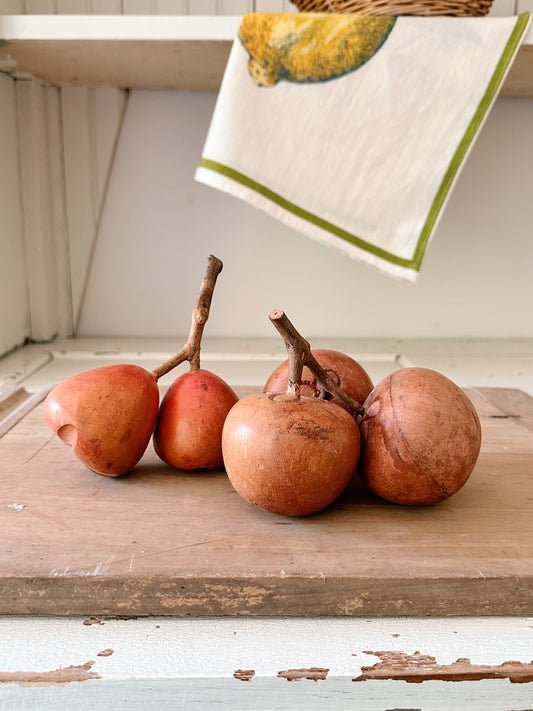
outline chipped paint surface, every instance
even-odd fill
[[[371,666],[361,666],[361,674],[352,681],[383,680],[398,680],[413,683],[419,683],[430,680],[449,681],[478,681],[488,679],[507,679],[512,683],[525,683],[533,681],[533,662],[506,661],[498,665],[472,664],[468,658],[459,658],[451,664],[438,664],[434,656],[422,654],[418,651],[413,654],[395,651],[366,651],[365,654],[370,654],[378,657],[381,661]]]
[[[98,652],[97,656],[102,657],[106,657],[111,656],[114,652],[114,650],[110,648],[108,648]]]
[[[0,683],[14,683],[25,686],[34,685],[64,685],[74,681],[78,682],[101,678],[98,673],[90,671],[95,661],[89,661],[81,665],[75,665],[44,672],[28,671],[0,672]]]
[[[25,506],[25,504],[16,503],[6,504],[7,508],[9,508],[15,510],[16,512],[20,512]]]
[[[134,620],[139,619],[135,616],[106,616],[102,618],[100,617],[93,616],[83,620],[83,626],[100,625],[104,625],[106,621],[114,621],[119,620],[123,621]]]
[[[275,704],[286,711],[322,711],[326,708],[365,711],[400,709],[491,711],[531,708],[533,683],[512,683],[505,677],[450,683],[441,678],[426,684],[405,682],[402,678],[355,683],[351,679],[365,673],[364,668],[386,659],[370,655],[364,650],[393,650],[396,654],[415,656],[416,650],[437,660],[425,659],[428,666],[454,664],[458,659],[467,658],[475,665],[499,666],[509,659],[529,663],[533,655],[533,618],[466,619],[342,618],[275,618],[219,617],[196,619],[167,616],[112,619],[95,612],[77,618],[32,616],[0,617],[0,670],[7,672],[25,671],[44,672],[95,660],[89,671],[101,676],[86,683],[60,685],[44,680],[41,686],[16,683],[0,684],[0,707],[8,698],[13,709],[31,708],[24,703],[31,693],[34,710],[121,708],[121,698],[140,698],[135,689],[143,688],[151,708],[164,692],[167,705],[155,704],[159,711],[175,711],[177,698],[184,699],[182,708],[266,709]],[[99,651],[115,650],[110,656],[98,656]],[[110,692],[116,705],[109,703]]]
[[[325,680],[330,669],[313,667],[312,668],[302,669],[290,669],[278,672],[277,676],[287,679],[287,681],[298,681],[302,679],[307,679],[316,681],[321,680]]]

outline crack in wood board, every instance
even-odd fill
[[[367,651],[363,653],[377,656],[381,661],[371,666],[365,666],[361,668],[361,675],[352,680],[357,682],[371,680],[397,680],[412,683],[420,683],[426,681],[477,681],[489,679],[507,679],[512,683],[522,683],[533,682],[533,662],[506,661],[499,665],[473,664],[466,658],[460,658],[450,664],[438,664],[435,657],[417,652],[411,654],[395,651]]]
[[[91,671],[94,661],[89,661],[81,665],[73,665],[66,667],[44,672],[30,671],[0,672],[0,683],[15,683],[21,686],[43,686],[50,685],[63,686],[71,682],[77,681],[78,682],[101,678],[98,673]]]

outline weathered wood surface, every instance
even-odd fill
[[[0,440],[0,614],[163,615],[523,615],[533,614],[533,399],[516,390],[479,389],[468,391],[480,414],[484,435],[481,455],[475,470],[465,487],[444,503],[428,508],[409,508],[387,504],[371,494],[356,479],[331,508],[307,518],[291,519],[265,513],[247,504],[233,490],[224,472],[181,473],[164,465],[150,448],[132,474],[110,480],[87,471],[45,424],[40,404]]]

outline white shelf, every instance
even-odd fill
[[[240,16],[79,16],[17,16],[0,16],[0,37],[9,44],[0,47],[0,69],[21,75],[30,75],[46,83],[129,88],[217,90],[240,22]]]
[[[21,15],[0,15],[0,38],[5,43],[0,48],[0,70],[19,76],[29,75],[46,83],[59,84],[129,88],[218,90],[232,43],[240,23],[239,16],[221,16]],[[531,26],[502,90],[503,96],[533,96],[533,28]]]

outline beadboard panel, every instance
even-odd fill
[[[58,336],[66,336],[73,333],[73,321],[71,291],[70,257],[66,208],[64,161],[61,109],[61,91],[54,87],[48,86],[43,88],[46,107],[46,132],[45,139],[48,145],[49,189],[43,187],[50,200],[51,238],[55,260],[53,278],[56,285],[56,312],[57,332]],[[35,341],[39,340],[36,334],[32,334]]]
[[[23,343],[29,334],[29,304],[22,217],[20,170],[17,148],[17,122],[15,81],[5,75],[0,75],[0,210],[2,225],[0,236],[0,355]]]
[[[533,0],[517,0],[516,6],[517,5],[516,11],[519,12],[524,12],[526,11],[533,12]]]
[[[17,108],[19,120],[19,145],[22,186],[22,197],[30,310],[30,336],[33,340],[46,341],[55,337],[59,332],[58,313],[59,285],[56,278],[56,263],[54,237],[53,206],[55,184],[51,181],[51,156],[60,147],[50,145],[48,131],[48,89],[32,81],[18,81],[16,85],[17,93]]]
[[[68,226],[71,289],[73,321],[75,325],[78,318],[99,223],[111,164],[121,123],[126,94],[119,90],[104,88],[64,87],[62,91],[62,117],[64,149],[66,200],[66,210]]]
[[[25,0],[25,10],[26,14],[56,14],[58,10],[57,0]]]
[[[25,0],[4,0],[1,7],[1,14],[24,14],[26,11],[26,5]]]
[[[291,0],[2,0],[0,14],[146,14],[239,15],[254,11],[263,12],[297,12],[298,9]],[[519,11],[531,9],[531,0],[494,0],[490,15],[509,15],[517,11],[517,2]]]
[[[494,1],[489,14],[492,16],[506,16],[513,15],[516,11],[516,0],[494,0]]]
[[[15,80],[0,74],[0,143],[2,159],[0,163],[0,204],[3,226],[0,236],[0,355],[29,339],[40,343],[73,334],[91,261],[91,257],[126,99],[126,93],[117,89],[59,88],[28,80]]]
[[[225,263],[217,288],[208,329],[210,337],[267,337],[273,334],[267,315],[274,308],[283,308],[307,337],[436,337],[520,338],[533,336],[529,309],[533,301],[530,203],[531,167],[533,163],[533,99],[498,99],[469,157],[426,256],[419,280],[415,285],[394,280],[307,238],[242,202],[193,180],[217,95],[199,92],[154,92],[139,90],[131,93],[101,223],[78,334],[92,336],[170,336],[187,330],[190,310],[207,255],[214,252]]]

